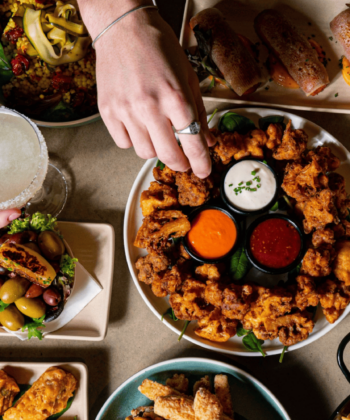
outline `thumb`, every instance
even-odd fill
[[[0,228],[2,228],[6,226],[12,221],[18,218],[21,214],[21,210],[17,209],[10,209],[6,210],[0,210]]]

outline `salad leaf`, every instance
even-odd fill
[[[230,271],[231,277],[235,280],[241,280],[248,272],[251,268],[251,265],[245,253],[244,246],[240,246],[235,252],[231,258],[230,263]]]
[[[0,312],[2,312],[11,304],[7,304],[0,300]]]
[[[251,120],[246,117],[237,114],[233,112],[228,112],[223,115],[220,119],[218,127],[221,132],[236,132],[236,131],[240,134],[247,134],[248,131],[255,129],[255,124]]]
[[[265,131],[271,123],[277,123],[282,124],[283,128],[284,131],[286,127],[286,125],[284,122],[284,116],[274,115],[271,116],[263,117],[259,119],[259,128]]]
[[[266,354],[262,348],[262,343],[263,345],[264,341],[257,338],[253,332],[250,332],[250,333],[244,336],[242,342],[245,348],[253,352],[260,352],[265,358]]]
[[[56,122],[69,121],[78,118],[76,111],[65,102],[62,99],[55,107],[51,108],[50,108],[42,115],[42,119],[46,121]]]
[[[61,259],[60,266],[60,268],[61,272],[69,277],[74,277],[75,270],[76,264],[74,263],[78,262],[78,259],[76,258],[71,258],[68,254],[64,254]]]
[[[41,213],[37,212],[32,215],[32,217],[28,217],[23,219],[17,219],[12,222],[9,229],[8,233],[13,234],[21,232],[28,230],[33,230],[39,232],[43,232],[49,230],[58,232],[56,228],[57,222],[57,218],[55,218],[50,215],[45,215]]]
[[[66,407],[60,412],[49,417],[48,418],[47,420],[55,420],[61,417],[71,406],[75,397],[75,392],[74,392],[72,397],[68,400]],[[77,418],[77,416],[74,417]]]
[[[9,82],[13,76],[12,68],[11,64],[5,55],[3,47],[1,43],[0,44],[0,86],[1,86]]]
[[[22,328],[22,332],[24,332],[27,328],[28,330],[28,339],[31,339],[32,337],[36,337],[40,340],[42,340],[43,336],[42,332],[38,329],[41,328],[45,328],[45,325],[43,324],[44,318],[45,320],[45,315],[44,315],[40,318],[34,318],[29,322],[25,324]]]
[[[169,307],[171,308],[168,308],[166,312],[162,315],[161,321],[163,321],[164,317],[167,316],[174,321],[178,321],[178,319],[175,315],[173,309],[173,308]]]
[[[288,346],[284,346],[283,350],[279,359],[279,363],[282,363],[283,361],[284,355],[286,351],[287,349],[288,351]]]
[[[238,337],[241,337],[246,335],[250,333],[251,331],[252,330],[247,330],[242,327],[238,327],[240,328],[237,328],[237,333],[236,333]]]
[[[13,234],[25,231],[26,230],[30,230],[30,221],[29,216],[28,218],[22,219],[15,219],[15,220],[11,222],[9,231],[8,232],[9,234]]]
[[[164,169],[165,165],[165,164],[158,159],[156,166],[157,167],[161,169],[162,170]]]

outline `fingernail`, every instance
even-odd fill
[[[204,173],[202,174],[197,174],[197,177],[203,179],[208,177],[209,175],[209,173]]]
[[[10,222],[16,219],[21,215],[17,213],[14,213],[12,214],[8,217],[8,221]]]

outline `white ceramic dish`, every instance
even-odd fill
[[[217,101],[242,105],[246,104],[295,109],[341,113],[350,113],[350,88],[343,79],[338,61],[344,53],[340,44],[336,43],[329,26],[330,21],[338,14],[347,8],[343,0],[322,1],[322,5],[318,0],[267,0],[262,1],[256,0],[226,0],[222,1],[216,0],[186,0],[180,43],[184,49],[188,49],[198,44],[188,23],[193,15],[204,9],[211,7],[216,7],[221,10],[236,32],[245,36],[254,44],[259,42],[259,64],[264,73],[266,81],[255,93],[243,99],[239,97],[230,90],[223,88],[216,88],[210,93],[203,93],[204,100]],[[269,77],[263,64],[267,57],[267,49],[261,45],[261,41],[254,31],[254,19],[263,9],[274,8],[285,13],[304,34],[322,45],[326,53],[326,57],[330,59],[327,66],[327,71],[331,82],[323,92],[314,97],[308,97],[299,89],[286,89],[268,81]]]
[[[145,163],[134,183],[130,193],[125,213],[124,226],[124,244],[127,261],[134,282],[143,299],[155,315],[160,319],[169,306],[168,299],[156,297],[148,286],[138,281],[135,263],[139,257],[146,254],[145,250],[133,246],[137,231],[141,225],[143,217],[139,205],[140,193],[149,188],[149,184],[153,179],[152,171],[157,159],[151,159]],[[328,145],[341,161],[341,166],[337,171],[345,177],[348,192],[350,188],[350,154],[343,145],[330,134],[317,125],[305,119],[290,113],[278,110],[259,108],[239,108],[232,111],[248,117],[258,125],[258,118],[273,115],[281,115],[288,119],[292,119],[294,128],[303,128],[309,136],[308,147],[315,147],[319,145]],[[225,343],[215,343],[198,337],[194,332],[197,323],[192,322],[187,329],[184,338],[202,347],[230,354],[245,356],[261,356],[261,354],[247,351],[242,344],[242,339],[236,336]],[[333,324],[329,324],[324,317],[320,307],[315,316],[316,324],[308,339],[290,347],[289,351],[303,347],[321,337],[332,329],[347,316],[350,310],[350,304],[339,319]],[[252,269],[247,277],[257,282],[263,282],[271,286],[277,283],[284,276],[269,276]],[[278,339],[271,341],[265,341],[264,349],[268,355],[272,355],[281,353],[283,346]],[[174,322],[166,318],[162,321],[171,329],[179,335],[184,325],[183,321]],[[229,110],[217,112],[209,126],[214,127],[218,122],[220,117]]]
[[[20,362],[0,362],[0,369],[3,370],[10,375],[20,384],[32,384],[50,367],[55,366],[60,367],[67,371],[72,373],[78,380],[79,385],[75,397],[71,406],[61,418],[64,419],[73,419],[76,415],[79,420],[88,420],[88,373],[87,366],[83,363],[74,362],[72,363],[38,363],[24,362],[18,361]]]
[[[60,329],[45,336],[45,340],[50,339],[84,340],[93,341],[102,341],[106,335],[107,331],[112,290],[114,265],[115,236],[113,227],[107,224],[64,222],[58,222],[58,227],[67,242],[74,251],[74,255],[88,272],[97,280],[99,281],[103,289],[73,320]],[[11,337],[11,334],[0,328],[0,337]]]

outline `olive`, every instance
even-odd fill
[[[29,243],[22,244],[26,247],[31,249],[40,254],[41,254],[41,252],[38,246],[39,245],[35,245],[37,244],[33,242],[29,242]]]
[[[46,311],[45,323],[50,322],[56,319],[60,316],[63,311],[64,307],[64,301],[61,301],[58,305],[57,307],[53,307],[49,308],[47,312]]]
[[[32,284],[27,291],[25,295],[25,297],[30,299],[35,298],[41,296],[44,292],[45,289],[40,286],[36,284]]]
[[[39,234],[38,240],[38,244],[41,251],[46,258],[50,260],[59,260],[62,255],[63,255],[65,251],[65,247],[63,242],[59,236],[55,232],[51,231],[45,231]]]
[[[5,279],[4,278],[0,276],[0,290],[1,288],[5,282]]]
[[[46,306],[44,302],[40,298],[36,298],[30,299],[25,297],[21,297],[21,298],[15,301],[15,306],[16,304],[17,309],[25,315],[31,318],[41,318],[46,312]]]
[[[29,287],[31,283],[27,280],[19,276],[15,276],[14,278],[10,279],[1,287],[0,294],[0,299],[5,303],[9,304],[14,302],[25,294]]]
[[[57,306],[61,300],[61,296],[59,292],[56,288],[52,287],[51,287],[46,290],[45,291],[43,295],[43,299],[47,305],[52,306]]]
[[[7,234],[3,235],[0,239],[0,244],[2,244],[7,241],[8,243],[19,244],[23,244],[27,242],[34,242],[36,241],[38,236],[36,232],[30,231],[23,231],[25,232],[21,232],[13,234]]]
[[[16,331],[23,327],[25,323],[25,321],[24,317],[13,304],[9,306],[4,311],[0,312],[0,323],[5,327],[12,331]]]

